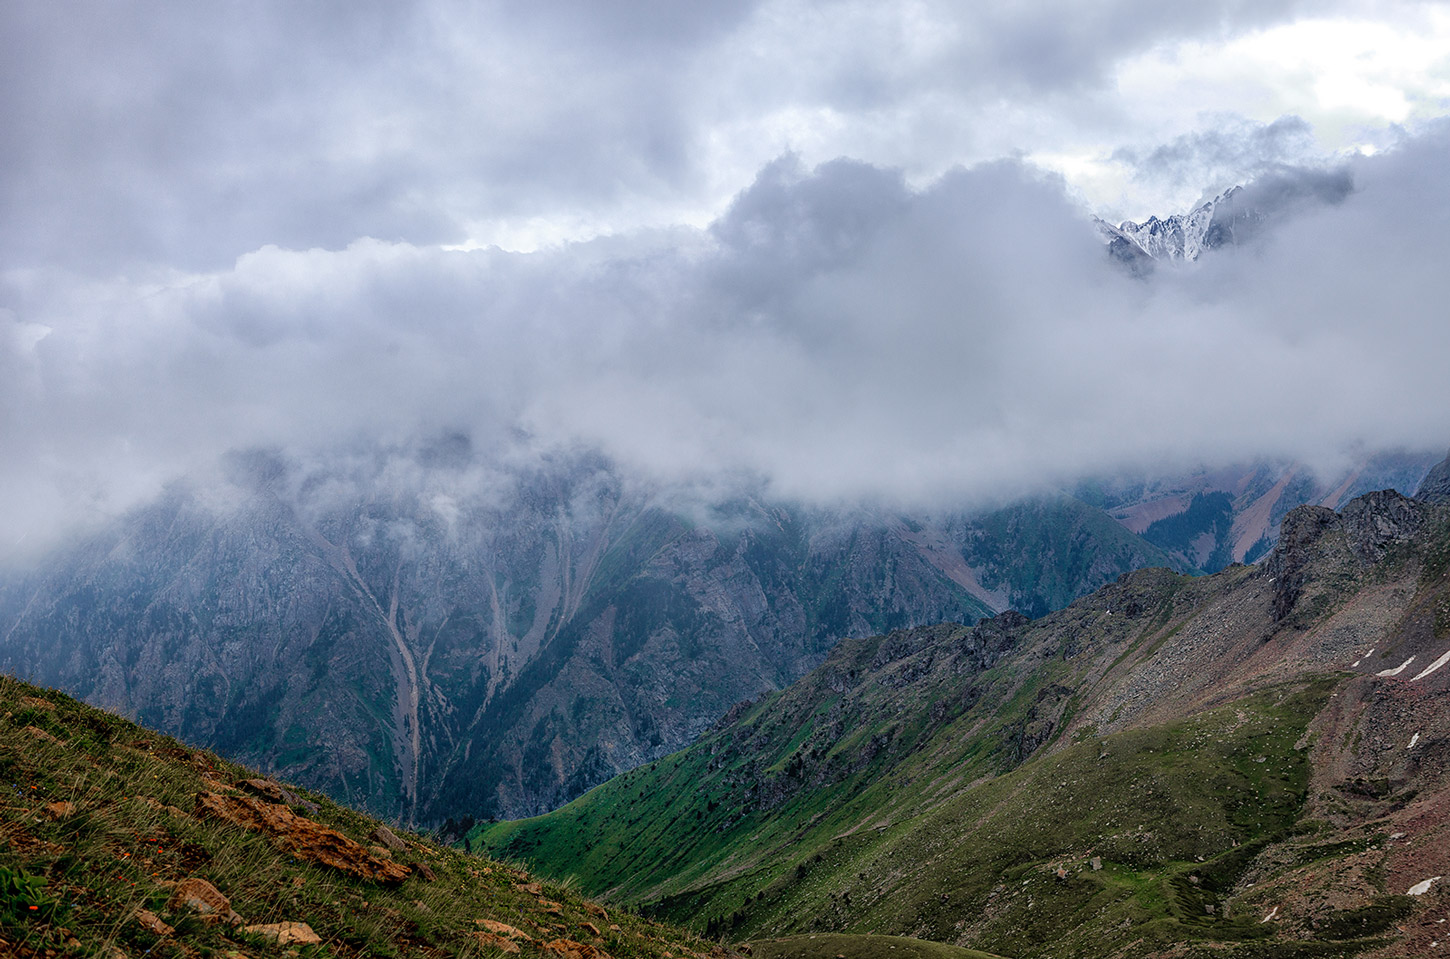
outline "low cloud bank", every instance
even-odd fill
[[[710,228],[639,232],[527,254],[359,240],[339,250],[260,248],[225,270],[98,280],[40,267],[0,275],[0,385],[0,554],[140,503],[173,477],[210,469],[229,451],[264,447],[309,460],[357,449],[459,435],[478,459],[516,464],[550,452],[594,450],[653,485],[725,493],[738,487],[815,503],[877,502],[911,508],[971,504],[1089,475],[1278,456],[1331,468],[1361,448],[1443,448],[1450,433],[1445,387],[1450,248],[1450,128],[1442,124],[1390,151],[1331,171],[1278,167],[1248,189],[1273,213],[1249,242],[1140,279],[1116,268],[1059,181],[1014,161],[955,171],[916,191],[897,172],[843,159],[809,170],[789,156],[770,164]]]

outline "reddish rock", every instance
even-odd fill
[[[238,784],[241,788],[271,802],[300,807],[309,812],[316,812],[319,807],[315,804],[303,799],[274,780],[258,778],[244,780]]]
[[[48,802],[44,808],[45,815],[53,819],[59,820],[74,814],[76,810],[75,804],[68,801]]]
[[[485,930],[491,933],[525,941],[532,941],[532,937],[528,933],[509,924],[489,919],[480,919],[474,921]]]
[[[543,890],[541,884],[534,882],[528,882],[526,883],[516,883],[515,888],[521,891],[537,896],[541,895]]]
[[[407,866],[374,856],[362,845],[336,831],[297,814],[284,805],[268,803],[249,796],[230,796],[204,791],[198,797],[196,814],[215,817],[270,836],[283,850],[302,859],[360,878],[386,884],[400,883],[411,873]]]
[[[176,932],[174,928],[166,923],[150,911],[143,909],[138,911],[135,918],[143,928],[159,936],[169,936]]]
[[[435,872],[425,863],[419,862],[412,865],[413,871],[419,874],[425,879],[429,881],[436,881],[437,877]]]
[[[579,929],[587,931],[596,937],[600,937],[602,934],[598,927],[589,922],[584,922],[579,925]]]
[[[314,944],[323,942],[321,937],[316,934],[307,923],[297,922],[282,922],[278,923],[245,926],[245,932],[268,939],[279,945],[295,944]]]
[[[544,943],[542,947],[546,952],[550,952],[565,959],[609,959],[609,955],[591,945],[561,938]]]
[[[473,932],[473,936],[482,946],[491,946],[505,953],[514,954],[518,953],[522,950],[519,945],[510,939],[487,932]]]
[[[172,910],[188,909],[211,921],[224,921],[234,925],[241,925],[243,918],[232,909],[229,899],[206,880],[191,876],[177,884],[168,903],[168,908]]]

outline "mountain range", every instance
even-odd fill
[[[1277,544],[1263,562],[1193,578],[1159,568],[1135,572],[1037,621],[1009,611],[977,624],[916,628],[840,643],[822,665],[789,689],[740,704],[691,748],[627,773],[545,817],[476,827],[471,847],[523,860],[582,889],[726,936],[873,934],[907,935],[1012,956],[1426,956],[1445,946],[1443,877],[1450,872],[1450,464],[1433,470],[1414,500],[1391,491],[1368,493],[1335,510],[1310,504],[1288,512]]]
[[[989,507],[944,505],[932,511],[813,506],[745,493],[716,496],[640,487],[598,455],[555,455],[523,466],[494,464],[462,435],[446,434],[408,449],[364,449],[326,461],[255,450],[230,454],[216,475],[176,481],[157,499],[26,565],[0,570],[0,666],[401,822],[431,824],[533,815],[556,807],[611,777],[686,746],[741,700],[786,687],[816,667],[839,641],[948,620],[967,625],[1010,609],[1037,618],[1139,567],[1158,566],[1195,574],[1259,559],[1274,545],[1281,518],[1303,502],[1336,507],[1371,489],[1415,490],[1436,457],[1417,453],[1370,453],[1330,478],[1291,462],[1257,462],[1141,476],[1107,476]],[[1189,258],[1240,240],[1277,208],[1237,188],[1182,216],[1102,228],[1117,258]]]
[[[443,513],[420,495],[314,501],[296,491],[287,465],[260,455],[235,462],[227,493],[177,486],[158,502],[0,586],[0,666],[404,822],[533,814],[560,804],[612,775],[687,745],[738,700],[787,685],[818,664],[838,638],[945,620],[971,622],[1011,605],[1046,611],[1133,568],[1172,560],[1102,512],[1068,496],[1050,497],[978,515],[919,520],[884,513],[834,512],[741,500],[701,513],[671,508],[629,490],[604,463],[574,461],[518,477],[499,499]]]

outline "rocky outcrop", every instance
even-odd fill
[[[195,814],[220,819],[269,836],[281,849],[299,858],[359,878],[385,884],[399,884],[412,873],[408,866],[375,855],[366,848],[335,830],[296,814],[284,805],[269,803],[247,796],[229,795],[207,791],[199,794]]]
[[[1345,561],[1345,555],[1362,569],[1379,561],[1394,547],[1411,542],[1423,529],[1427,507],[1424,503],[1407,498],[1392,489],[1365,494],[1351,501],[1338,513],[1325,507],[1301,506],[1287,514],[1282,524],[1279,541],[1264,564],[1264,570],[1273,582],[1273,615],[1275,624],[1286,624],[1300,601],[1307,581],[1324,570],[1318,568]],[[1323,541],[1331,534],[1342,538],[1342,548],[1327,547]]]
[[[1308,572],[1309,563],[1317,555],[1315,547],[1326,532],[1339,524],[1339,517],[1334,511],[1324,507],[1302,506],[1290,512],[1283,520],[1278,543],[1265,564],[1265,571],[1274,585],[1272,609],[1275,623],[1286,621],[1300,597]]]
[[[1377,562],[1393,546],[1411,541],[1422,529],[1425,510],[1421,503],[1403,496],[1393,490],[1384,490],[1366,494],[1347,504],[1341,513],[1350,548],[1361,563],[1367,565]]]

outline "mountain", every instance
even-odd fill
[[[1194,261],[1210,250],[1247,244],[1257,239],[1263,228],[1283,222],[1304,211],[1341,202],[1354,191],[1354,181],[1348,169],[1285,168],[1265,172],[1243,185],[1236,185],[1201,203],[1188,212],[1160,218],[1153,215],[1143,222],[1123,221],[1116,226],[1094,216],[1094,222],[1112,257],[1140,275],[1150,272],[1154,261]]]
[[[253,956],[504,955],[558,959],[602,959],[609,957],[725,959],[739,954],[628,912],[591,903],[567,888],[539,881],[513,867],[472,857],[422,836],[391,828],[317,794],[274,780],[51,691],[0,676],[0,766],[8,789],[0,820],[0,954],[28,959],[61,956]]]
[[[746,500],[708,507],[679,505],[627,487],[605,462],[580,457],[481,484],[468,451],[444,449],[424,464],[437,488],[404,493],[255,453],[233,459],[226,482],[184,485],[94,537],[0,583],[0,666],[386,816],[408,822],[529,815],[553,808],[612,776],[685,746],[740,700],[787,685],[817,665],[839,639],[943,620],[971,622],[1012,605],[1046,612],[1134,568],[1172,560],[1093,507],[1061,495],[982,514],[918,519],[883,513],[812,510]]]
[[[1112,233],[1112,238],[1122,236],[1156,260],[1197,260],[1205,251],[1235,243],[1240,233],[1249,232],[1263,217],[1263,212],[1245,202],[1244,187],[1235,186],[1203,203],[1186,213],[1170,215],[1163,220],[1154,215],[1142,222],[1124,221],[1115,228],[1104,224],[1099,228]]]
[[[1445,506],[1383,490],[1354,499],[1338,511],[1307,505],[1288,512],[1276,547],[1264,562],[1193,579],[1160,568],[1136,572],[1035,622],[1010,611],[972,627],[949,624],[842,642],[821,666],[791,688],[742,705],[689,749],[625,774],[545,817],[476,828],[471,847],[528,861],[544,874],[570,877],[581,889],[736,938],[791,934],[902,934],[1019,957],[1432,955],[1444,940],[1442,876],[1450,875],[1450,523]]]
[[[1264,556],[1277,540],[1281,520],[1292,509],[1305,503],[1335,508],[1366,492],[1391,488],[1407,495],[1419,488],[1436,460],[1433,453],[1384,452],[1363,458],[1335,474],[1322,475],[1297,463],[1258,462],[1149,478],[1118,477],[1081,483],[1074,494],[1107,512],[1128,528],[1171,555],[1180,568],[1216,572],[1234,562],[1255,562]]]

